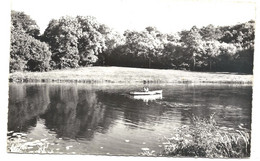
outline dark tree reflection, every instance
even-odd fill
[[[115,108],[113,109],[109,109],[109,111],[120,111],[125,123],[127,123],[125,125],[131,128],[135,128],[140,127],[139,125],[147,124],[151,127],[159,120],[161,115],[165,112],[165,108],[161,106],[157,106],[159,105],[154,101],[148,102],[144,102],[141,100],[135,100],[123,95],[112,93],[104,93],[99,95],[100,99],[102,99],[103,103],[103,104],[107,105],[107,108]]]
[[[37,126],[36,125],[37,121],[37,117],[41,114],[45,112],[49,103],[48,88],[47,86],[39,86],[27,85],[15,84],[11,84],[9,87],[9,100],[8,121],[8,130],[10,131],[21,132],[25,132],[31,127]]]
[[[58,137],[65,136],[63,137],[68,137],[75,136],[76,133],[74,125],[75,127],[76,108],[75,108],[77,104],[77,89],[66,86],[52,86],[54,87],[50,88],[49,94],[50,98],[50,103],[48,107],[48,109],[45,114],[44,113],[41,117],[45,119],[45,123],[47,128],[51,130],[53,130],[57,133]]]
[[[105,132],[109,126],[111,121],[104,120],[104,116],[106,112],[106,107],[103,103],[99,101],[97,91],[93,90],[89,90],[79,89],[74,86],[65,87],[67,86],[56,86],[50,89],[50,103],[48,109],[44,115],[40,116],[47,121],[45,121],[46,127],[53,131],[57,134],[57,137],[61,137],[74,139],[79,138],[92,139],[95,132]]]
[[[98,101],[98,98],[96,92],[92,90],[88,91],[84,90],[80,90],[78,94],[79,94],[79,98],[78,103],[76,107],[76,121],[78,129],[77,130],[77,137],[80,138],[84,138],[91,139],[96,131],[100,132],[104,130],[105,127],[103,125],[104,115],[106,108],[102,103]]]

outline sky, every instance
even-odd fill
[[[248,1],[235,2],[230,0],[11,0],[11,9],[18,11],[22,11],[31,16],[31,18],[35,20],[41,29],[41,33],[43,33],[51,19],[57,19],[63,16],[78,16],[76,15],[86,16],[90,15],[96,17],[99,22],[107,25],[122,33],[127,29],[140,31],[144,29],[148,26],[155,26],[160,31],[168,33],[180,31],[184,29],[189,29],[195,25],[199,27],[206,26],[210,24],[217,26],[230,25],[234,25],[240,22],[245,22],[255,18],[255,3]]]

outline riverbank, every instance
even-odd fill
[[[46,72],[17,72],[9,74],[9,81],[18,83],[25,82],[30,82],[34,83],[39,82],[72,83],[135,83],[143,83],[144,81],[150,83],[215,83],[238,84],[252,84],[253,80],[253,76],[233,73],[199,72],[185,71],[165,69],[149,69],[139,68],[117,67],[86,67],[82,68],[61,70],[57,70]]]

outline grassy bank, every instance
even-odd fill
[[[10,82],[58,82],[91,83],[142,83],[145,81],[151,83],[221,83],[244,84],[252,84],[253,75],[245,75],[233,73],[217,73],[201,72],[181,71],[177,70],[155,69],[129,68],[125,67],[87,67],[83,68],[62,70],[57,70],[46,72],[22,72],[10,73],[9,78]]]

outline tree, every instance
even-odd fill
[[[150,27],[146,27],[145,30],[146,31],[149,33],[148,36],[149,39],[152,47],[148,50],[149,52],[149,67],[151,67],[151,62],[153,66],[154,67],[158,68],[162,68],[159,66],[164,65],[161,62],[162,57],[163,59],[163,53],[164,45],[167,41],[167,35],[162,33],[155,27],[148,26]]]
[[[235,55],[237,51],[237,49],[235,45],[226,43],[221,43],[220,42],[219,47],[220,52],[217,58],[217,67],[216,67],[218,71],[237,71],[234,69],[234,65]]]
[[[106,48],[103,52],[99,54],[99,64],[102,65],[111,65],[112,61],[113,63],[115,58],[113,52],[116,52],[116,48],[125,44],[125,40],[123,36],[114,30],[103,24],[101,26],[100,24],[99,32],[101,33],[105,40],[105,44]]]
[[[157,63],[155,62],[162,54],[163,45],[162,41],[167,38],[157,30],[157,29],[153,27],[149,27],[145,30],[140,32],[134,31],[128,31],[130,30],[125,31],[124,35],[126,39],[126,50],[127,54],[132,56],[132,58],[133,64],[139,67],[151,67],[153,63]]]
[[[210,41],[219,40],[217,39],[221,38],[222,34],[221,30],[219,28],[215,28],[212,24],[209,25],[205,27],[201,27],[203,28],[199,29],[199,32],[201,36],[204,41]]]
[[[84,66],[92,65],[98,61],[98,56],[107,48],[105,42],[106,41],[104,35],[101,34],[103,27],[104,26],[97,22],[96,18],[89,16],[84,17],[82,16],[78,16],[76,17],[82,29],[82,34],[79,39],[78,50],[79,50],[80,60],[79,65]]]
[[[220,54],[221,50],[220,52],[220,45],[221,45],[218,41],[214,40],[210,40],[212,41],[203,41],[203,56],[202,54],[203,59],[204,63],[203,61],[203,66],[208,68],[206,70],[212,71],[210,70],[212,70],[212,66],[216,63],[216,59]]]
[[[255,29],[255,21],[252,20],[245,23],[240,23],[236,25],[232,26],[228,26],[220,27],[220,29],[223,33],[219,40],[220,42],[224,42],[228,44],[233,44],[236,48],[236,52],[233,56],[233,70],[236,71],[240,72],[253,73],[253,59],[254,49]]]
[[[49,24],[43,35],[43,40],[47,42],[51,46],[52,54],[53,52],[52,59],[52,65],[54,69],[70,68],[74,68],[80,66],[87,66],[92,65],[97,62],[99,54],[103,52],[106,48],[105,43],[105,39],[100,30],[101,26],[94,17],[89,16],[83,17],[84,16],[70,17],[62,17],[58,20],[52,20]]]
[[[11,29],[10,60],[10,72],[21,71],[45,71],[49,69],[49,64],[51,53],[47,44],[40,41],[34,38],[36,37],[33,36],[38,36],[38,32],[39,32],[37,25],[34,20],[31,20],[29,16],[21,12],[12,11],[11,25]]]
[[[184,49],[180,43],[169,42],[164,45],[163,54],[164,59],[163,60],[163,66],[166,68],[180,69],[184,69],[185,70],[189,68],[189,57],[187,57],[184,51]]]
[[[40,41],[27,34],[20,31],[16,31],[12,26],[11,37],[10,60],[10,72],[27,70],[28,71],[45,71],[49,69],[49,63],[51,55],[51,53],[47,44]]]
[[[11,18],[12,26],[16,29],[18,29],[23,32],[29,35],[35,37],[33,38],[38,38],[39,34],[40,34],[40,30],[38,26],[35,21],[31,19],[29,15],[27,15],[23,12],[19,12],[12,10],[11,13]]]
[[[181,34],[181,41],[183,44],[185,48],[185,52],[186,52],[190,55],[186,55],[190,58],[190,63],[192,67],[193,70],[196,70],[196,58],[200,57],[202,55],[200,55],[203,49],[202,48],[202,37],[199,32],[199,29],[195,26],[193,26],[190,31],[182,31]]]
[[[78,67],[79,56],[78,51],[78,41],[79,37],[82,32],[76,18],[70,17],[66,16],[68,17],[62,17],[58,20],[51,20],[48,26],[43,35],[43,40],[47,42],[50,45],[52,53],[52,58],[51,65],[53,69],[72,68]]]

